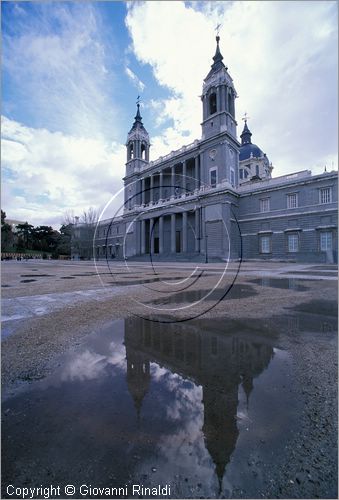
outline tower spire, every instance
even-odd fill
[[[218,35],[217,33],[216,40],[217,43],[215,55],[213,56],[213,60],[214,62],[211,67],[212,67],[213,70],[217,70],[221,67],[225,67],[224,63],[221,61],[223,61],[223,57],[220,51],[219,43],[220,39],[219,33]],[[218,25],[218,29],[220,26],[221,25]],[[227,71],[227,66],[226,69]]]
[[[142,118],[140,112],[140,96],[138,96],[137,99],[136,103],[137,105],[137,112],[135,118],[135,122],[134,124],[135,126],[137,122],[138,123],[142,124]]]
[[[246,112],[244,116],[242,119],[244,122],[244,128],[242,133],[240,137],[241,137],[241,143],[242,145],[247,144],[251,144],[251,138],[252,134],[249,129],[247,125],[247,120],[250,118],[246,115],[248,114]]]

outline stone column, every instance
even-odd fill
[[[151,173],[150,178],[150,203],[152,203],[154,199],[153,193],[154,177]]]
[[[145,203],[145,178],[142,178],[141,187],[142,192],[141,195],[142,205],[146,204]]]
[[[161,216],[159,218],[159,254],[162,254],[164,249],[164,218],[165,217]]]
[[[171,214],[171,252],[174,253],[176,252],[176,214],[174,213],[175,214]]]
[[[222,111],[226,110],[226,102],[225,87],[226,86],[222,85],[221,90],[221,101],[222,105],[221,109]]]
[[[141,220],[141,254],[145,254],[145,229],[146,223],[145,225],[145,220]]]
[[[195,180],[195,189],[198,189],[199,187],[199,156],[196,156],[195,159],[195,174],[194,172]]]
[[[154,253],[154,226],[153,228],[154,222],[154,218],[151,218],[150,221],[149,231],[150,247],[150,251],[153,256]]]
[[[171,188],[172,196],[176,195],[175,194],[175,166],[172,166],[171,169]]]
[[[163,199],[163,171],[160,171],[159,178],[159,199]]]
[[[198,161],[199,159],[199,165],[198,169],[199,175],[199,187],[202,187],[204,184],[203,178],[204,179],[203,173],[203,169],[202,154],[201,153],[197,156],[199,156]]]
[[[187,212],[183,212],[182,215],[182,251],[183,253],[187,252]]]
[[[186,183],[187,167],[186,160],[183,161],[182,176],[183,174],[182,181],[182,195],[184,196],[186,192]]]
[[[199,209],[196,209],[195,212],[195,251],[198,252],[199,252],[199,244],[200,240],[199,239],[200,235],[199,224]]]

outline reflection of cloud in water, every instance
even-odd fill
[[[188,473],[193,467],[202,482],[214,482],[213,469],[211,471],[211,458],[205,446],[202,432],[204,413],[202,387],[196,385],[192,382],[157,365],[152,362],[151,367],[152,380],[162,384],[174,397],[166,411],[167,420],[181,424],[173,429],[171,424],[171,434],[163,434],[158,444],[159,455],[158,460],[158,473],[157,480],[166,482],[171,475]]]
[[[97,379],[103,376],[105,369],[107,365],[113,365],[115,369],[125,369],[126,365],[125,356],[125,349],[123,345],[111,342],[108,349],[109,355],[107,356],[96,353],[88,349],[79,353],[66,364],[61,374],[60,379],[62,381],[69,381],[80,380],[80,381]]]
[[[193,415],[199,415],[203,412],[202,395],[202,390],[200,386],[197,386],[193,383],[184,379],[178,374],[169,372],[168,370],[153,363],[151,365],[151,372],[152,380],[162,384],[168,390],[175,395],[175,401],[171,405],[167,407],[167,417],[173,420],[185,420],[189,414],[191,420]]]
[[[60,377],[62,381],[71,380],[91,380],[97,378],[102,375],[106,365],[106,357],[86,350],[75,357],[70,363],[66,365]]]
[[[126,352],[125,347],[123,344],[119,343],[111,342],[109,346],[110,355],[108,356],[107,361],[108,363],[113,365],[117,368],[124,369],[126,368]]]

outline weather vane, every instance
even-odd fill
[[[246,122],[244,123],[247,123],[247,120],[250,119],[250,118],[247,113],[248,112],[245,112],[243,117],[242,120]]]
[[[141,99],[139,94],[136,101],[137,106],[139,103],[140,105],[140,101]]]
[[[220,24],[218,24],[215,29],[217,33],[217,36],[219,36],[219,32],[222,25]]]

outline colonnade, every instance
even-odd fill
[[[188,250],[188,232],[189,232],[188,217],[189,211],[183,211],[140,220],[140,231],[141,237],[140,254],[146,254],[146,246],[150,246],[148,249],[152,254],[155,253],[163,254],[165,250],[164,242],[165,238],[165,218],[170,219],[166,221],[169,225],[170,231],[170,244],[169,248],[166,248],[166,253],[174,253],[178,252],[186,253]],[[194,238],[194,248],[191,248],[190,251],[199,252],[202,228],[200,222],[200,208],[194,210],[194,220],[192,225],[192,229]],[[181,219],[181,225],[179,221],[180,241],[179,239],[180,248],[178,248],[177,231],[177,221]],[[155,238],[158,238],[157,248],[155,250]],[[146,228],[146,221],[149,221],[149,223]],[[147,243],[148,238],[149,245]]]
[[[187,173],[189,169],[187,164],[189,160],[184,160],[171,166],[143,177],[140,181],[139,189],[138,190],[141,195],[140,203],[143,205],[174,197],[180,197],[189,192],[193,192],[199,188],[200,181],[199,180],[199,156],[194,156],[194,166],[189,175]],[[176,183],[176,175],[179,175],[179,182]],[[156,188],[158,192],[158,196],[156,200],[155,193]],[[156,177],[158,177],[158,183],[154,182]],[[179,173],[176,167],[181,166]],[[167,193],[165,193],[165,188],[167,188]]]

